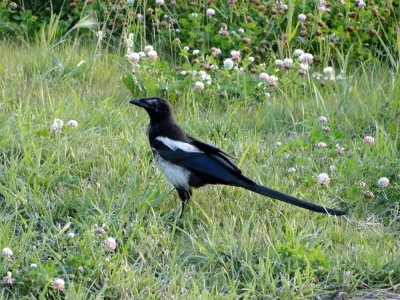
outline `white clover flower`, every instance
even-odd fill
[[[269,79],[269,75],[266,73],[264,72],[259,74],[259,79],[262,81],[267,82]]]
[[[336,171],[336,167],[333,165],[332,164],[329,168],[329,170],[333,173],[337,172]]]
[[[327,117],[323,116],[319,116],[318,119],[318,121],[322,124],[324,124],[328,122],[328,121]]]
[[[74,238],[75,237],[75,233],[71,232],[69,232],[68,235],[69,238]]]
[[[64,123],[61,119],[60,119],[54,119],[54,120],[51,126],[50,127],[50,132],[56,134],[62,133],[61,132],[62,127],[63,129]]]
[[[115,250],[117,246],[116,240],[112,237],[110,237],[105,240],[104,244],[107,250]]]
[[[146,57],[146,53],[143,51],[142,51],[138,53],[140,58],[142,58]]]
[[[243,28],[239,28],[238,31],[238,33],[243,34],[245,33],[243,32],[245,32]]]
[[[211,53],[214,57],[219,56],[221,53],[221,49],[213,47],[213,48],[210,49]]]
[[[283,61],[283,67],[287,69],[291,68],[293,66],[294,62],[292,58],[285,58]]]
[[[195,90],[198,91],[202,91],[204,88],[204,83],[200,81],[196,81],[198,82],[195,82],[194,87]]]
[[[196,13],[192,13],[191,16],[195,18],[199,15]]]
[[[106,229],[102,226],[103,227],[97,227],[97,224],[96,227],[94,229],[94,233],[100,235],[104,234],[106,233]]]
[[[185,51],[189,51],[189,47],[188,46],[184,46],[186,47],[183,47],[184,52]]]
[[[187,72],[186,71],[182,71],[181,70],[180,75],[186,76],[187,74]]]
[[[300,49],[295,49],[294,53],[293,51],[293,56],[298,57],[302,55],[303,53],[304,55],[304,51]]]
[[[279,59],[275,60],[275,66],[283,66],[283,60]]]
[[[308,74],[308,70],[300,68],[299,68],[297,72],[298,75],[302,76],[306,76]]]
[[[144,47],[144,52],[148,55],[149,52],[154,50],[153,46],[152,45],[148,45]]]
[[[219,34],[225,37],[230,35],[229,34],[229,33],[226,28],[222,27],[221,27],[219,31]]]
[[[231,70],[233,68],[234,64],[233,60],[229,58],[225,59],[223,63],[225,68],[229,70]]]
[[[200,79],[204,82],[206,82],[209,86],[212,82],[211,76],[204,71],[200,71],[199,74]]]
[[[7,276],[3,277],[3,281],[2,279],[3,284],[8,285],[13,285],[15,283],[15,279],[13,277],[12,279],[12,274],[11,272],[7,272]]]
[[[281,10],[287,10],[288,9],[288,5],[284,4],[281,4],[280,7]]]
[[[291,168],[288,168],[287,172],[290,173],[295,173],[296,171],[297,170],[293,167],[289,167]]]
[[[211,8],[209,8],[208,10],[207,8],[206,15],[206,16],[211,17],[213,17],[215,14],[215,10]]]
[[[247,58],[249,62],[254,62],[255,60],[255,58],[251,56],[250,56]]]
[[[357,7],[361,9],[362,8],[366,7],[366,3],[362,0],[356,0],[356,3]]]
[[[140,57],[139,53],[132,52],[126,55],[126,56],[129,60],[130,61],[133,63],[138,63],[140,61]]]
[[[79,266],[78,269],[79,272],[82,273],[84,272],[84,267],[83,266]]]
[[[360,182],[358,184],[360,188],[364,188],[366,185],[366,183],[362,181],[358,181]]]
[[[69,120],[67,123],[68,126],[73,127],[77,127],[78,126],[78,122],[75,120]]]
[[[148,52],[148,55],[151,60],[157,60],[158,56],[157,52],[154,50],[152,50]]]
[[[58,134],[61,133],[61,128],[60,128],[55,124],[53,123],[50,127],[50,132],[54,134]]]
[[[329,75],[333,73],[334,70],[333,67],[327,66],[329,67],[325,67],[323,70],[324,73]]]
[[[320,0],[318,5],[319,7],[318,6],[319,11],[323,12],[327,12],[331,10],[327,7],[327,2],[324,0]]]
[[[35,263],[31,263],[30,266],[30,268],[34,269],[38,267],[39,266]]]
[[[63,128],[64,124],[64,123],[61,119],[57,119],[57,118],[53,120],[53,124],[55,124],[61,128]]]
[[[335,153],[338,155],[343,156],[344,154],[344,152],[345,148],[340,146],[341,145],[337,144],[336,145]]]
[[[328,126],[323,126],[322,129],[323,131],[328,132],[330,131],[330,127]]]
[[[298,70],[298,74],[303,76],[308,74],[310,68],[308,64],[305,64],[301,63],[299,68]]]
[[[375,194],[374,196],[373,192],[369,191],[366,191],[364,194],[364,198],[368,199],[372,199],[375,198]]]
[[[369,145],[370,146],[374,144],[375,142],[375,138],[371,136],[365,136],[363,140],[365,144]]]
[[[381,177],[377,182],[380,187],[387,187],[389,184],[389,179],[386,177]]]
[[[200,50],[196,49],[194,50],[193,50],[192,54],[194,55],[198,55],[200,52]]]
[[[313,55],[309,53],[305,53],[299,56],[299,62],[305,64],[312,64],[313,62]]]
[[[176,33],[180,33],[181,32],[179,28],[176,28],[175,31]]]
[[[2,252],[2,256],[7,258],[11,258],[13,256],[13,252],[10,248],[6,247],[4,248],[3,248]]]
[[[298,20],[302,22],[306,21],[307,17],[305,14],[299,14],[298,16]]]
[[[160,6],[165,4],[164,0],[156,0],[155,3],[156,5]]]
[[[142,21],[144,18],[145,17],[141,14],[139,12],[136,16],[136,18],[140,21]]]
[[[320,142],[316,145],[320,148],[326,148],[327,146],[328,145],[324,142]]]
[[[278,141],[279,142],[276,142],[275,146],[277,147],[281,147],[282,145],[282,143]]]
[[[272,75],[268,77],[267,83],[272,87],[276,87],[278,83],[278,77],[273,75]]]
[[[335,43],[339,41],[340,39],[341,38],[337,35],[333,33],[334,34],[329,35],[329,39],[331,42],[335,42]]]
[[[54,280],[51,285],[53,289],[57,290],[62,291],[65,289],[65,281],[62,279],[60,278],[58,278]]]
[[[235,60],[240,60],[241,56],[241,55],[240,51],[233,50],[230,52],[232,60],[237,61]]]
[[[322,173],[318,175],[317,178],[318,183],[322,185],[326,185],[330,183],[330,179],[328,175],[329,174],[323,173]]]

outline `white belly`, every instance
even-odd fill
[[[155,157],[159,168],[164,174],[166,178],[174,187],[189,188],[189,182],[190,172],[187,170],[175,164],[169,162],[160,157],[161,156],[156,155]]]

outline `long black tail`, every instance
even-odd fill
[[[244,188],[255,192],[262,195],[282,201],[290,204],[304,208],[311,211],[327,214],[339,216],[347,214],[344,211],[333,209],[328,208],[311,203],[286,194],[280,192],[261,185],[259,185],[253,182],[249,183],[246,183],[239,185]]]

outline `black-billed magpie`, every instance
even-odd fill
[[[159,168],[163,171],[168,181],[175,187],[182,202],[181,217],[183,213],[185,205],[189,200],[192,194],[192,189],[200,187],[209,184],[221,184],[241,187],[268,197],[276,199],[316,212],[340,216],[346,213],[342,211],[323,207],[274,190],[256,183],[243,175],[241,171],[231,162],[229,154],[212,145],[200,141],[185,133],[176,122],[170,105],[167,100],[156,97],[129,100],[130,103],[136,105],[145,109],[149,115],[150,119],[150,123],[147,131],[152,151]]]

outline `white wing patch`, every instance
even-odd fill
[[[187,143],[180,141],[173,140],[167,137],[160,136],[155,139],[161,142],[172,150],[176,150],[178,149],[187,152],[203,152],[196,147],[188,143]]]

